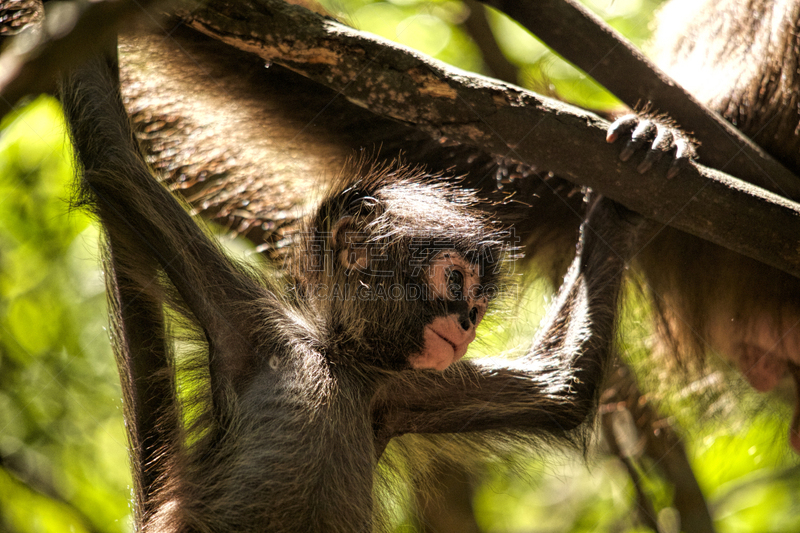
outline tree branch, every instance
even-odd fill
[[[635,164],[622,164],[617,157],[619,148],[603,143],[607,123],[590,113],[490,79],[464,73],[400,47],[373,38],[298,7],[273,0],[213,0],[203,7],[183,2],[178,10],[189,26],[220,41],[285,66],[342,94],[350,101],[380,116],[389,117],[422,131],[444,143],[469,145],[500,160],[516,161],[529,168],[552,172],[576,184],[589,186],[652,219],[680,229],[790,273],[800,276],[800,248],[794,242],[800,232],[800,206],[699,164],[685,170],[675,180],[664,180],[666,161],[643,176],[636,173]],[[68,57],[56,48],[56,43],[69,50],[68,42],[80,48],[91,48],[87,28],[97,28],[100,2],[80,17],[74,29],[65,35],[52,35],[39,55],[22,65],[22,72],[34,73],[58,63],[56,57],[68,64],[81,54]],[[133,9],[125,1],[118,9]]]
[[[609,377],[606,390],[602,393],[600,410],[603,431],[611,450],[620,457],[636,486],[637,494],[645,507],[640,507],[645,520],[655,518],[652,506],[642,491],[635,463],[644,456],[650,460],[648,471],[656,470],[674,487],[673,506],[679,513],[681,530],[687,533],[711,533],[715,531],[706,500],[694,474],[681,437],[668,421],[661,416],[647,397],[642,395],[631,369],[621,361]],[[614,416],[620,416],[620,423],[626,419],[630,422],[614,424]],[[658,530],[650,523],[651,529]]]
[[[700,102],[651,62],[631,43],[588,9],[573,0],[539,0],[535,2],[514,0],[479,0],[508,15],[541,39],[555,51],[597,81],[631,108],[648,103],[656,110],[667,113],[702,143],[699,153],[701,163],[730,173],[743,180],[770,191],[796,200],[800,198],[800,179],[773,158],[723,118]]]
[[[495,38],[487,18],[486,9],[478,0],[463,0],[470,12],[463,25],[468,34],[479,47],[485,64],[491,76],[497,79],[511,83],[519,83],[518,78],[519,71],[518,67],[508,60],[500,48]]]
[[[85,531],[92,533],[101,533],[93,523],[92,519],[65,497],[61,493],[53,484],[32,472],[18,461],[9,460],[5,457],[0,457],[0,472],[4,471],[9,477],[12,484],[19,485],[13,489],[29,492],[47,499],[61,507],[78,521]]]
[[[588,186],[644,215],[800,277],[800,248],[795,243],[800,231],[800,205],[701,165],[692,165],[671,181],[665,179],[667,161],[641,176],[632,164],[622,164],[617,157],[619,148],[603,142],[607,123],[593,114],[512,86],[459,71],[407,49],[376,39],[305,10],[273,0],[213,0],[200,9],[178,8],[178,12],[189,26],[216,39],[282,65],[335,90],[357,105],[423,130],[435,138],[473,145],[497,157],[510,158],[535,168],[548,170],[577,184]]]
[[[154,0],[120,0],[110,1],[100,0],[93,2],[56,2],[47,6],[45,17],[47,24],[41,24],[41,3],[29,1],[19,8],[27,7],[28,11],[18,10],[20,22],[9,16],[9,20],[0,19],[0,23],[7,29],[0,34],[16,32],[24,23],[30,26],[0,56],[0,119],[26,96],[55,92],[57,79],[60,73],[78,64],[105,42],[114,37],[122,20],[138,14],[145,13]],[[13,3],[6,0],[0,0],[0,14],[12,11]]]

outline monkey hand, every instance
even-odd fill
[[[615,121],[609,126],[606,138],[607,142],[612,143],[623,136],[631,135],[618,157],[623,161],[627,161],[638,151],[644,148],[647,152],[637,168],[640,173],[646,172],[666,153],[674,154],[672,163],[667,173],[667,180],[675,177],[696,155],[694,142],[667,118],[645,115],[629,114],[623,116]]]

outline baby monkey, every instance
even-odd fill
[[[373,530],[373,479],[375,466],[390,439],[408,433],[454,433],[483,442],[536,437],[575,443],[592,424],[599,390],[612,352],[618,296],[626,259],[631,253],[639,217],[607,199],[596,199],[583,226],[577,256],[535,340],[519,359],[462,359],[498,287],[505,232],[479,209],[473,195],[414,169],[360,165],[336,183],[311,219],[287,279],[254,271],[230,259],[175,198],[152,175],[138,147],[121,102],[114,62],[98,58],[73,72],[62,84],[62,100],[80,165],[78,203],[95,214],[104,229],[106,269],[116,352],[123,388],[134,475],[137,530],[151,532],[360,532]],[[195,331],[193,355],[175,354],[174,335]],[[167,317],[182,323],[169,328]]]

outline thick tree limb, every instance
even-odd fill
[[[154,0],[123,0],[87,2],[58,2],[48,5],[45,17],[47,24],[38,24],[41,20],[41,2],[27,1],[18,7],[8,0],[1,0],[0,13],[9,15],[0,19],[0,34],[15,33],[29,23],[29,30],[0,55],[0,118],[7,114],[24,96],[55,92],[58,75],[65,70],[78,64],[116,33],[121,21],[134,15],[145,13]]]
[[[738,178],[770,191],[796,200],[800,198],[800,179],[773,158],[718,114],[701,103],[650,61],[625,38],[586,8],[573,0],[539,0],[535,2],[514,0],[479,0],[505,13],[521,24],[558,53],[593,78],[630,107],[651,103],[654,110],[666,112],[686,130],[692,132],[702,143],[699,155],[702,163],[730,173]]]
[[[476,146],[498,157],[511,158],[538,169],[545,169],[576,183],[589,186],[656,221],[665,223],[800,277],[800,248],[796,245],[800,231],[800,205],[701,165],[693,165],[671,181],[664,180],[666,162],[644,175],[638,174],[633,164],[623,164],[617,160],[618,147],[604,145],[603,139],[607,123],[593,114],[515,87],[453,69],[403,48],[376,39],[302,9],[273,0],[215,1],[196,11],[178,9],[188,25],[216,39],[285,66],[344,95],[349,100],[380,115],[387,116],[420,129],[437,138]]]
[[[17,0],[13,1],[3,0],[0,3],[0,45],[4,44],[6,39],[14,36],[20,33],[28,25],[40,22],[44,16],[44,9],[41,0]]]
[[[606,123],[596,116],[514,87],[452,69],[418,54],[368,36],[307,11],[274,0],[214,1],[194,12],[194,4],[183,4],[179,11],[190,26],[218,40],[283,65],[344,95],[348,100],[381,116],[390,117],[427,133],[434,138],[473,146],[495,157],[518,161],[526,166],[552,172],[575,183],[590,186],[656,221],[668,224],[795,275],[800,275],[800,247],[796,246],[796,235],[800,234],[800,209],[797,205],[704,167],[694,165],[672,181],[663,180],[664,167],[658,167],[644,176],[617,160],[618,148],[602,143]],[[75,30],[61,38],[78,43],[87,41],[81,30],[94,19],[81,17]],[[45,50],[42,61],[51,54]]]

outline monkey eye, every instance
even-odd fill
[[[459,298],[463,296],[464,292],[464,274],[457,270],[452,270],[448,273],[447,282],[448,290],[451,296]]]

